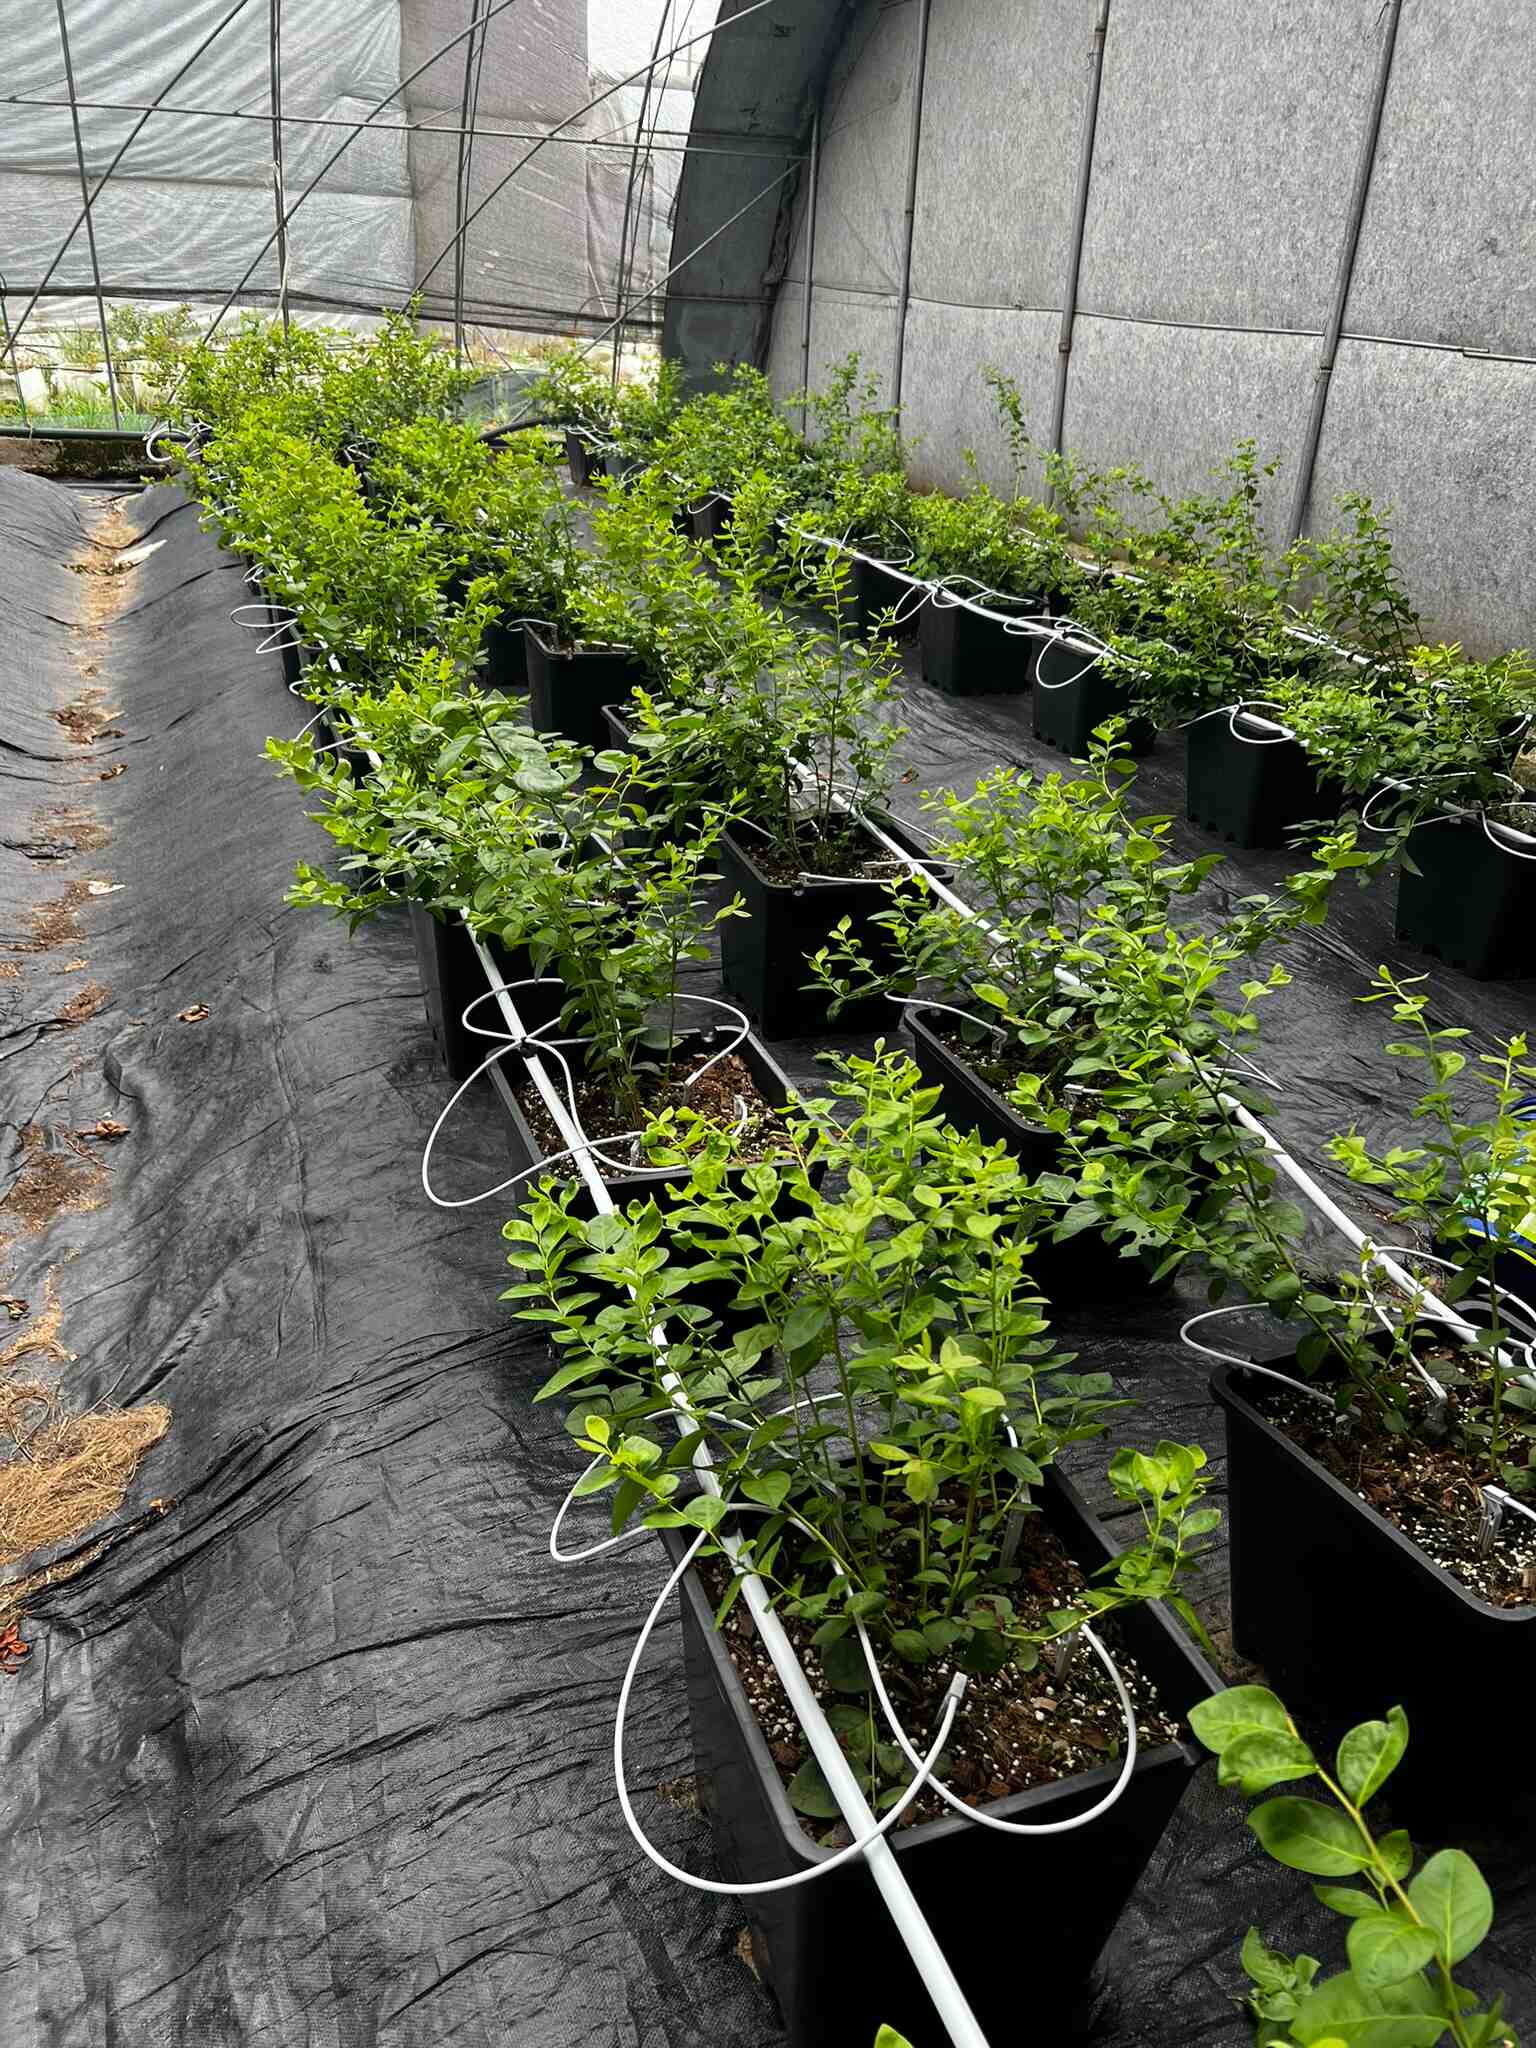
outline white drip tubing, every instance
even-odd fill
[[[987,2041],[949,1962],[928,1923],[801,1666],[762,1580],[743,1563],[741,1538],[722,1532],[718,1539],[742,1585],[742,1593],[766,1651],[853,1840],[852,1846],[862,1855],[954,2048],[988,2048]],[[526,1053],[526,1070],[601,1216],[616,1213],[613,1199],[592,1157],[590,1144],[575,1124],[539,1053]],[[475,950],[512,1042],[521,1045],[528,1039],[510,992],[487,948],[471,934]],[[694,1434],[694,1419],[681,1382],[668,1371],[662,1378],[683,1434]],[[691,1462],[702,1490],[717,1498],[722,1497],[707,1447],[701,1440]],[[496,1085],[510,1102],[511,1088],[497,1061],[488,1069]],[[659,1325],[652,1335],[662,1358],[666,1354],[665,1332]]]

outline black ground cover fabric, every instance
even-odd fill
[[[260,755],[263,738],[304,722],[272,656],[228,620],[242,580],[170,489],[109,505],[0,472],[0,958],[21,971],[0,978],[0,1193],[21,1173],[23,1126],[55,1146],[104,1115],[130,1127],[105,1158],[106,1197],[0,1249],[5,1292],[61,1311],[53,1370],[73,1402],[165,1400],[174,1419],[88,1563],[32,1601],[29,1660],[0,1686],[0,2048],[771,2048],[772,2009],[736,1953],[741,1911],[676,1887],[637,1859],[619,1820],[610,1777],[611,1711],[633,1630],[662,1574],[649,1546],[566,1571],[547,1557],[548,1523],[576,1467],[555,1415],[529,1403],[547,1360],[501,1309],[500,1203],[447,1214],[428,1205],[417,1180],[421,1144],[448,1091],[432,1054],[403,918],[358,935],[280,902],[295,857],[320,858],[326,843]],[[1208,1770],[1195,1783],[1105,1959],[1093,2038],[1107,2048],[1237,2047],[1237,1940],[1254,1920],[1278,1943],[1335,1955],[1303,1881],[1266,1863]],[[1399,1077],[1377,1057],[1377,1014],[1352,1003],[1389,942],[1375,892],[1343,902],[1323,935],[1303,940],[1270,1040],[1285,1135],[1304,1151],[1356,1118],[1380,1138],[1405,1111]],[[1220,1468],[1221,1425],[1176,1334],[1186,1296],[1074,1312],[1064,1332],[1143,1399],[1137,1431],[1204,1440]],[[675,1624],[666,1626],[636,1697],[632,1773],[663,1849],[707,1871],[706,1832],[686,1804],[690,1759]],[[904,704],[914,790],[1036,754],[1017,701],[949,702],[909,683]],[[1536,1911],[1522,1843],[1478,1844],[1500,1899],[1499,1928],[1468,1977],[1509,1988],[1514,2018],[1536,2026]],[[438,1181],[465,1194],[508,1170],[490,1092],[449,1128]],[[1441,1012],[1487,1033],[1521,1024],[1530,990],[1434,977]],[[136,560],[113,584],[111,619],[91,634],[92,575],[72,572],[95,530]],[[1470,1738],[1508,1740],[1517,1770],[1523,1701],[1488,1702],[1469,1673]],[[121,735],[80,748],[53,716],[93,687]],[[1017,1910],[1031,1924],[1070,1907],[1034,1892],[1021,1844]],[[36,913],[68,899],[67,937],[38,951]],[[1142,772],[1151,804],[1171,785],[1168,742]],[[1278,856],[1241,856],[1238,889],[1280,872]],[[1220,1563],[1206,1573],[1207,1609],[1221,1623]],[[787,1063],[812,1079],[812,1048],[795,1046]]]

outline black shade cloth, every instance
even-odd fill
[[[73,1402],[166,1400],[174,1418],[85,1567],[32,1601],[22,1672],[1,1682],[0,2045],[14,2048],[767,2048],[779,2038],[770,2004],[737,1954],[741,1909],[678,1888],[638,1859],[612,1797],[611,1714],[627,1649],[663,1570],[650,1545],[565,1571],[548,1558],[547,1529],[576,1463],[554,1413],[529,1404],[547,1358],[499,1306],[501,1203],[447,1214],[428,1205],[417,1180],[421,1144],[448,1091],[432,1052],[403,917],[359,934],[281,903],[295,857],[321,858],[328,843],[260,754],[267,733],[296,731],[309,712],[284,692],[278,658],[229,620],[244,584],[172,488],[124,501],[125,539],[158,544],[125,573],[104,633],[86,634],[93,578],[70,571],[108,507],[35,479],[0,476],[0,940],[30,944],[32,914],[93,879],[114,890],[78,903],[79,942],[12,958],[22,972],[0,979],[0,1188],[20,1173],[22,1126],[56,1135],[114,1116],[130,1130],[107,1157],[110,1197],[8,1247],[6,1291],[41,1304],[52,1272],[68,1359],[48,1365]],[[1245,1926],[1334,1957],[1339,1939],[1299,1879],[1266,1863],[1208,1770],[1194,1785],[1107,1955],[1093,2039],[1111,2048],[1241,2042],[1236,1947]],[[1275,1007],[1270,1056],[1287,1085],[1281,1128],[1302,1150],[1357,1117],[1379,1136],[1404,1108],[1398,1077],[1376,1057],[1377,1014],[1351,1004],[1387,943],[1380,892],[1342,902],[1326,933],[1299,943],[1296,987]],[[1133,1432],[1222,1442],[1203,1378],[1174,1339],[1185,1295],[1065,1317],[1065,1334],[1144,1398]],[[686,1801],[690,1758],[675,1623],[667,1623],[636,1695],[631,1759],[653,1835],[671,1856],[707,1872],[708,1839]],[[908,684],[906,754],[924,782],[957,782],[1034,752],[1018,701],[944,702]],[[1536,2018],[1536,1908],[1519,1843],[1480,1847],[1500,1898],[1499,1929],[1467,1977],[1508,1987],[1516,2020]],[[489,1091],[449,1127],[438,1184],[465,1194],[509,1170]],[[1529,991],[1435,977],[1444,1012],[1488,1030],[1519,1025]],[[97,686],[121,736],[78,747],[53,714]],[[1469,1740],[1521,1724],[1524,1702],[1483,1702],[1469,1673]],[[1021,1844],[1018,1909],[1030,1917],[1069,1909],[1033,1895]],[[87,980],[108,993],[83,1022],[59,1017]],[[1234,859],[1241,888],[1281,871],[1278,856]],[[1156,804],[1174,762],[1166,742],[1142,774]],[[1204,1574],[1208,1611],[1222,1622],[1219,1562]],[[792,1070],[813,1077],[810,1047],[790,1047]]]

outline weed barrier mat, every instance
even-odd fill
[[[175,490],[161,486],[110,508],[62,487],[0,472],[0,966],[0,1113],[0,1224],[24,1164],[21,1131],[42,1129],[56,1149],[105,1118],[127,1131],[87,1159],[105,1178],[0,1246],[1,1292],[29,1304],[0,1342],[27,1338],[71,1405],[165,1403],[172,1417],[112,1516],[41,1562],[68,1570],[27,1602],[28,1658],[0,1683],[0,1774],[7,1827],[0,1877],[0,2039],[19,2048],[587,2048],[774,2048],[776,2019],[737,1950],[742,1910],[675,1887],[632,1851],[611,1791],[611,1712],[633,1632],[665,1570],[651,1546],[564,1571],[547,1558],[547,1527],[577,1465],[554,1413],[530,1404],[546,1355],[503,1311],[499,1204],[445,1215],[418,1188],[419,1148],[450,1089],[431,1048],[404,915],[359,934],[281,903],[295,858],[323,859],[328,843],[260,751],[309,715],[283,688],[279,661],[227,617],[248,593]],[[1210,1768],[1198,1776],[1106,1956],[1087,2038],[1111,2048],[1239,2047],[1236,1944],[1252,1920],[1277,1944],[1333,1954],[1304,1882],[1264,1861]],[[1287,1084],[1280,1130],[1303,1153],[1355,1117],[1377,1135],[1392,1126],[1373,1013],[1350,1006],[1386,946],[1386,913],[1369,897],[1345,902],[1322,937],[1304,937],[1267,1061]],[[1206,1441],[1219,1468],[1221,1427],[1176,1332],[1186,1295],[1061,1318],[1067,1337],[1144,1399],[1136,1430]],[[635,1699],[633,1783],[664,1852],[708,1873],[708,1836],[689,1803],[690,1758],[676,1617],[662,1629]],[[1023,704],[938,698],[909,683],[907,760],[923,785],[966,782],[1001,761],[1036,759]],[[1475,1844],[1499,1898],[1498,1927],[1468,1976],[1507,1988],[1515,2022],[1536,2019],[1536,1901],[1522,1843]],[[446,1130],[438,1170],[447,1193],[471,1193],[507,1170],[490,1090]],[[1519,1025],[1525,993],[1434,974],[1446,1012],[1486,1033]],[[1034,1896],[1020,1845],[1018,1911],[1060,1914],[1070,1903]],[[1280,871],[1275,856],[1235,855],[1237,889]],[[1179,758],[1166,740],[1143,770],[1145,791]],[[785,1064],[813,1085],[812,1047],[792,1045]],[[1219,1562],[1206,1572],[1207,1613],[1220,1626]]]

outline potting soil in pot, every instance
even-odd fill
[[[966,1804],[984,1805],[1023,1791],[1093,1771],[1124,1756],[1125,1723],[1117,1694],[1098,1658],[1080,1642],[1060,1678],[1050,1649],[1031,1673],[1014,1668],[971,1678],[938,1774]],[[811,1754],[750,1616],[737,1601],[725,1619],[724,1639],[792,1803],[803,1815],[807,1835],[826,1846],[839,1847],[849,1838],[842,1821],[804,1812],[795,1781]],[[813,1642],[817,1624],[784,1617],[789,1636],[858,1773],[885,1788],[909,1781],[910,1772],[872,1695],[855,1698],[829,1684]],[[1049,1611],[1068,1605],[1086,1581],[1058,1538],[1036,1517],[1029,1522],[1018,1560],[1023,1579],[1012,1595],[1021,1623],[1042,1626]],[[886,1657],[881,1672],[915,1749],[926,1753],[954,1668],[940,1657],[921,1667]],[[1124,1676],[1137,1712],[1138,1742],[1148,1750],[1179,1740],[1178,1722],[1160,1708],[1155,1688],[1116,1640],[1112,1622],[1099,1631]],[[935,1792],[923,1791],[897,1822],[898,1831],[953,1812]],[[717,1556],[704,1561],[700,1573],[716,1606],[727,1591],[730,1570]]]
[[[1253,1392],[1253,1403],[1267,1419],[1473,1593],[1493,1606],[1511,1608],[1536,1605],[1536,1522],[1515,1511],[1507,1512],[1486,1555],[1480,1550],[1480,1487],[1489,1477],[1488,1461],[1445,1443],[1432,1443],[1413,1433],[1394,1434],[1372,1426],[1368,1419],[1353,1418],[1344,1426],[1319,1403],[1276,1387]]]

